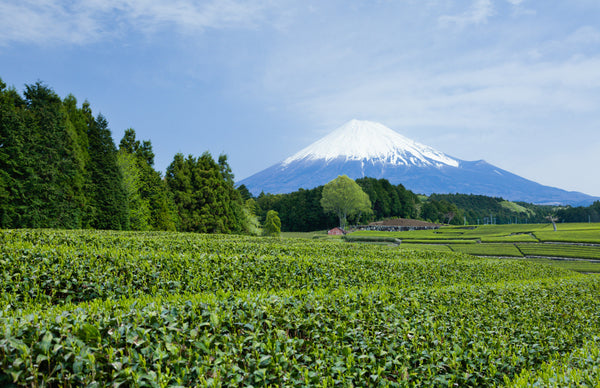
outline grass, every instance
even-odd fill
[[[500,203],[501,206],[516,213],[520,213],[533,214],[534,212],[530,209],[528,209],[516,203],[508,201],[505,200]]]

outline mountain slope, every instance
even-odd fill
[[[407,188],[417,193],[429,194],[436,193],[454,193],[477,194],[504,198],[513,201],[522,201],[540,204],[558,204],[585,205],[599,199],[579,192],[570,192],[556,188],[541,185],[494,166],[484,161],[465,161],[451,157],[428,146],[415,142],[380,124],[367,121],[352,120],[328,135],[281,162],[243,180],[238,183],[243,184],[255,195],[262,191],[275,194],[290,192],[303,188],[312,188],[326,183],[340,175],[344,174],[354,179],[366,176],[376,178],[386,178],[393,184],[402,184]]]

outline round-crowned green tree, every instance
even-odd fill
[[[365,214],[371,211],[371,203],[368,196],[355,181],[343,174],[325,185],[322,192],[321,205],[324,211],[334,213],[338,216],[341,229],[346,227],[347,218],[351,216]]]

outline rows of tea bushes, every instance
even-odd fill
[[[562,272],[549,267],[517,263],[509,265],[499,260],[483,260],[467,256],[429,252],[403,252],[385,247],[378,249],[370,246],[297,240],[282,241],[241,237],[203,236],[169,234],[165,236],[152,234],[92,232],[80,233],[81,240],[67,232],[36,232],[43,235],[38,244],[26,231],[23,239],[19,241],[17,232],[7,232],[0,248],[1,262],[0,299],[14,308],[35,304],[39,306],[104,299],[163,294],[250,290],[277,290],[286,289],[358,287],[365,285],[375,285],[405,288],[440,286],[469,282],[476,278],[482,281],[516,280],[537,277],[563,276]],[[104,237],[107,246],[101,246]]]
[[[451,246],[451,249],[456,252],[467,253],[467,254],[487,256],[516,257],[520,257],[524,255],[521,252],[516,246],[512,244],[496,243],[487,243],[485,244],[455,244]]]
[[[550,224],[542,224],[528,225],[524,224],[472,226],[460,227],[445,227],[435,230],[399,232],[360,231],[344,236],[345,240],[355,242],[368,241],[372,242],[383,241],[393,242],[398,245],[405,244],[421,244],[416,248],[422,251],[428,249],[438,251],[442,250],[436,245],[442,245],[455,252],[484,256],[515,257],[549,257],[577,259],[600,260],[600,223],[592,224],[560,224],[556,233]]]
[[[579,224],[577,229],[572,223],[566,227],[562,225],[558,225],[558,232],[548,231],[538,231],[534,233],[536,238],[543,242],[564,242],[587,243],[600,244],[600,236],[598,224]]]
[[[579,349],[590,349],[600,328],[600,279],[545,265],[516,260],[486,259],[454,253],[402,251],[395,247],[297,239],[286,240],[165,233],[131,233],[39,230],[35,231],[0,231],[0,334],[0,386],[285,386],[491,386],[543,378],[528,374],[565,361]]]
[[[583,346],[564,356],[551,361],[534,370],[524,369],[517,377],[512,380],[506,379],[506,387],[528,387],[535,386],[555,388],[560,387],[592,387],[597,386],[600,381],[600,337],[596,337]]]
[[[518,249],[526,256],[541,256],[560,257],[579,258],[600,260],[600,246],[583,246],[563,244],[517,244]]]
[[[403,243],[397,246],[401,250],[421,250],[441,252],[452,252],[449,246],[441,244],[429,244],[407,243]]]

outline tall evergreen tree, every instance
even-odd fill
[[[380,219],[393,217],[412,218],[417,218],[416,204],[418,200],[417,196],[410,191],[405,189],[402,185],[393,186],[387,179],[379,179],[364,177],[356,180],[356,183],[360,185],[363,190],[368,194],[373,205],[374,219]]]
[[[140,192],[141,184],[141,173],[136,156],[127,152],[120,150],[117,157],[117,163],[123,178],[123,184],[127,201],[129,224],[130,230],[137,230],[141,231],[150,229],[150,214],[149,201],[143,199]]]
[[[119,146],[119,152],[121,156],[124,178],[129,184],[130,219],[135,223],[130,226],[135,229],[175,230],[177,222],[177,215],[175,205],[172,199],[165,180],[161,176],[153,167],[154,163],[154,155],[150,141],[142,141],[136,140],[136,134],[132,128],[126,130]],[[146,225],[136,223],[141,220],[140,216],[147,219]],[[144,215],[147,210],[148,214]]]
[[[33,85],[26,85],[25,95],[27,106],[24,117],[23,150],[27,158],[25,163],[24,196],[26,211],[22,216],[22,226],[33,227],[48,227],[73,228],[81,226],[81,189],[75,146],[76,139],[67,129],[61,100],[54,91],[40,82]]]
[[[201,157],[195,158],[190,155],[185,160],[182,154],[176,154],[174,160],[167,169],[166,179],[176,204],[180,220],[179,230],[186,231],[208,233],[220,233],[239,232],[243,231],[245,217],[242,209],[241,198],[233,186],[233,176],[227,176],[228,166],[224,157],[220,158],[217,164],[209,153],[205,152]]]
[[[15,228],[21,226],[21,216],[26,212],[24,203],[23,182],[26,173],[25,168],[26,157],[23,151],[23,136],[24,131],[21,113],[25,106],[25,102],[13,88],[6,89],[6,85],[0,78],[0,228]]]
[[[97,229],[104,229],[123,230],[129,229],[129,221],[127,205],[127,198],[123,183],[122,175],[117,164],[117,150],[108,127],[108,122],[102,115],[98,115],[96,119],[89,124],[88,135],[90,162],[88,167],[90,184],[90,195],[93,212],[90,222],[90,226]]]

